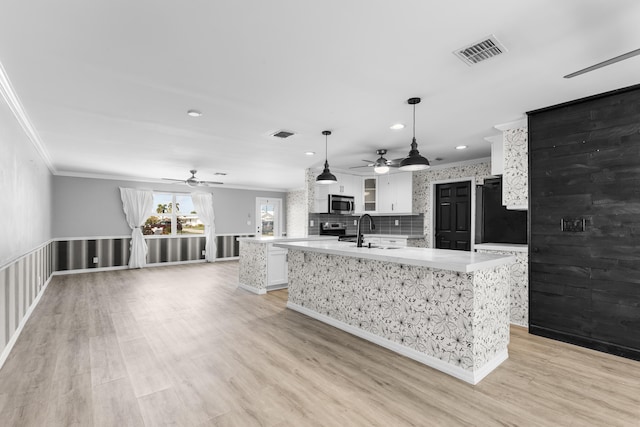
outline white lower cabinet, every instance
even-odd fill
[[[386,236],[382,237],[378,237],[374,235],[364,235],[364,244],[367,245],[371,242],[371,245],[385,246],[394,247],[407,247],[407,240],[406,238]]]
[[[286,286],[288,281],[288,264],[287,259],[288,249],[274,247],[272,244],[269,244],[267,250],[267,289],[269,290],[287,287]]]

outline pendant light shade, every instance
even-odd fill
[[[325,136],[325,158],[324,169],[322,173],[316,177],[316,184],[322,184],[324,185],[337,183],[337,177],[330,172],[327,157],[327,152],[328,136],[331,135],[331,131],[326,130],[321,133]]]
[[[415,105],[421,102],[421,98],[411,98],[407,101],[409,105],[413,105],[413,135],[410,152],[408,156],[401,161],[399,169],[405,171],[413,171],[422,170],[426,169],[430,167],[429,161],[425,157],[421,156],[417,148],[417,144],[415,136]]]

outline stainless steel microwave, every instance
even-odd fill
[[[332,214],[353,214],[355,209],[355,199],[353,196],[337,195],[330,194],[328,197],[328,212]]]

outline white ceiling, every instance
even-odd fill
[[[566,74],[640,47],[640,3],[636,0],[488,0],[478,1],[286,0],[254,1],[170,0],[57,0],[3,0],[0,17],[0,61],[51,159],[54,173],[61,175],[98,176],[135,179],[188,178],[188,169],[199,169],[198,178],[219,181],[214,172],[228,172],[222,179],[227,185],[280,189],[302,188],[305,168],[321,166],[324,161],[324,130],[329,128],[329,162],[332,169],[345,169],[376,158],[375,149],[388,148],[387,158],[404,157],[410,148],[412,110],[405,100],[416,95],[424,100],[416,108],[416,134],[420,152],[436,165],[489,156],[489,144],[482,138],[498,133],[492,126],[525,117],[523,112],[639,83],[640,56],[570,79],[562,78]],[[508,53],[469,68],[451,52],[493,34],[508,48]],[[286,140],[272,139],[269,134],[282,128],[298,134]],[[408,125],[403,131],[390,131],[389,126],[397,121]],[[190,109],[202,110],[204,116],[194,119],[185,113]],[[455,145],[469,145],[468,150],[456,151]],[[308,150],[318,153],[311,158],[303,154]]]

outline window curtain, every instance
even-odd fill
[[[206,238],[205,251],[205,258],[207,262],[215,262],[216,259],[217,249],[214,218],[215,219],[213,204],[213,197],[211,193],[193,193],[191,194],[194,207],[199,218],[204,223],[204,233]]]
[[[150,216],[153,206],[153,192],[150,190],[141,190],[121,187],[120,190],[123,207],[127,223],[132,230],[132,237],[130,247],[130,253],[129,268],[143,268],[146,264],[147,246],[141,228],[145,221]]]

